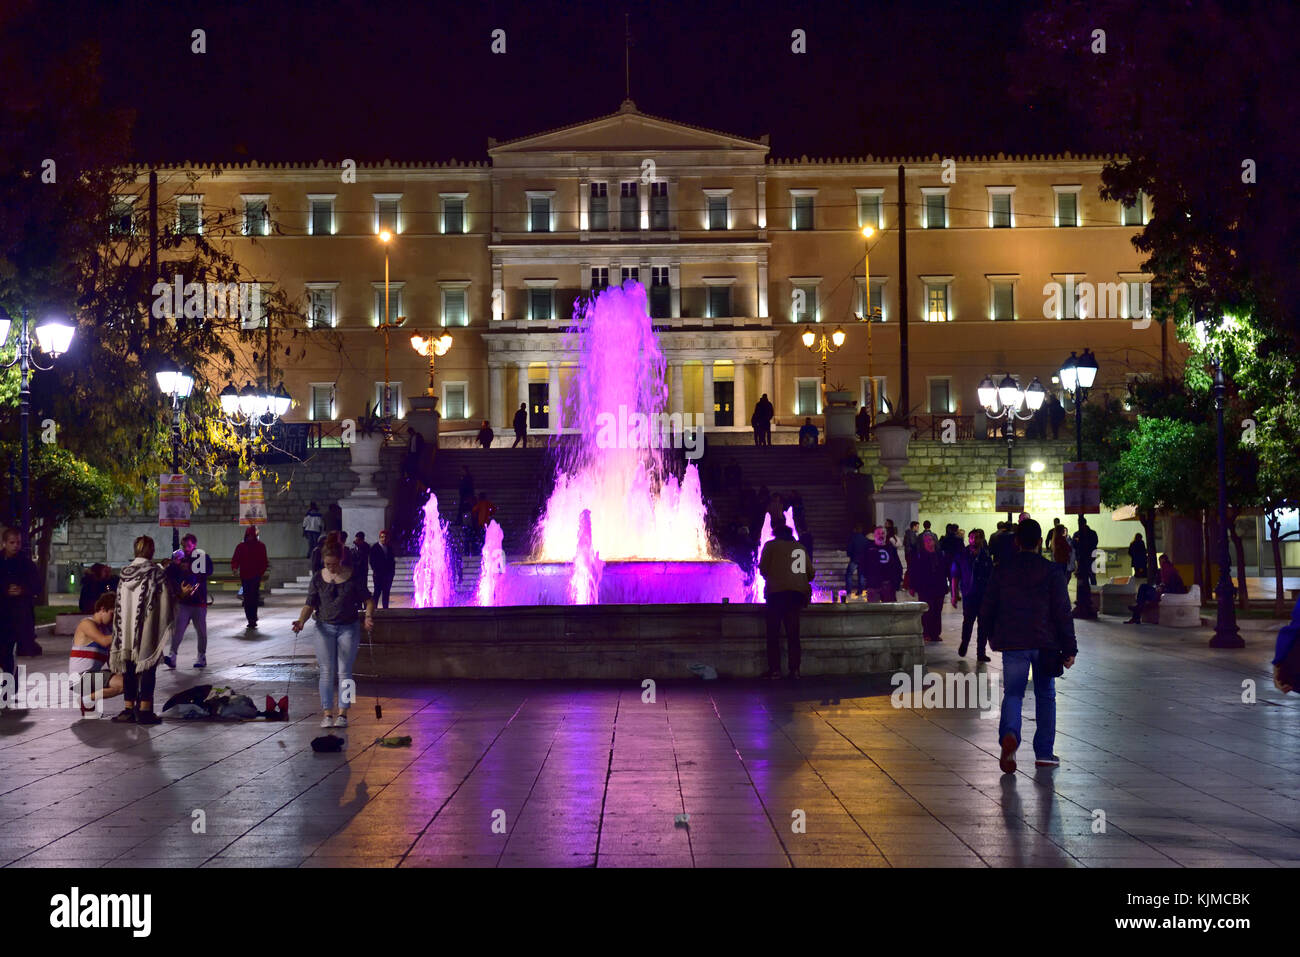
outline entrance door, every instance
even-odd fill
[[[549,428],[549,412],[548,397],[549,387],[548,383],[529,383],[529,430],[545,430]]]
[[[734,382],[715,380],[713,384],[715,409],[714,416],[714,425],[720,427],[728,427],[734,425],[734,411],[733,407],[734,389]]]

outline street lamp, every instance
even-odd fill
[[[251,436],[259,428],[269,427],[287,412],[293,401],[281,383],[274,391],[255,386],[249,381],[242,389],[236,390],[233,385],[227,385],[218,396],[223,414],[232,426],[239,427],[247,425]]]
[[[801,337],[804,346],[810,351],[820,355],[821,365],[822,390],[824,396],[826,389],[826,383],[827,359],[829,355],[836,353],[843,344],[846,338],[846,334],[841,327],[837,327],[828,339],[824,332],[820,333],[820,341],[817,334],[811,329],[806,330]]]
[[[156,378],[161,392],[172,400],[172,475],[179,474],[180,468],[180,418],[181,400],[189,397],[192,393],[194,382],[193,377],[180,369],[175,363],[167,361],[161,369],[156,372]],[[180,549],[180,535],[178,526],[173,526],[173,551]]]
[[[1082,410],[1089,390],[1095,382],[1098,366],[1095,355],[1086,347],[1081,358],[1073,350],[1070,356],[1062,365],[1059,375],[1063,388],[1072,394],[1075,408],[1076,462],[1083,462],[1082,439]],[[1090,577],[1091,573],[1092,555],[1078,557],[1076,564],[1077,583],[1075,605],[1071,615],[1076,618],[1096,619],[1097,613],[1092,602]],[[1081,541],[1085,518],[1081,509],[1077,527]]]
[[[876,386],[873,367],[872,322],[882,319],[882,312],[871,308],[871,288],[869,264],[869,242],[876,233],[876,229],[869,225],[863,225],[861,232],[867,244],[864,249],[864,280],[865,286],[863,315],[860,320],[867,323],[867,343],[868,377],[870,399],[869,422],[874,429],[876,411],[879,403],[876,393]]]
[[[1229,571],[1230,564],[1227,510],[1226,458],[1223,413],[1226,396],[1226,385],[1219,352],[1210,341],[1209,324],[1203,319],[1195,323],[1196,335],[1202,346],[1209,353],[1214,373],[1214,402],[1216,418],[1217,494],[1219,536],[1218,549],[1219,577],[1216,589],[1217,612],[1215,630],[1209,644],[1213,648],[1244,648],[1245,643],[1240,634],[1235,617],[1234,588]],[[1231,317],[1224,317],[1222,323],[1223,328],[1231,329],[1236,323]]]
[[[410,343],[417,353],[428,358],[429,362],[429,382],[426,395],[430,397],[436,396],[435,383],[435,360],[448,352],[453,343],[452,337],[446,332],[441,336],[435,339],[431,333],[428,339],[417,334],[410,337]]]
[[[1012,468],[1012,452],[1015,440],[1015,421],[1029,421],[1041,407],[1047,393],[1037,376],[1025,390],[1021,390],[1017,381],[1007,372],[1001,382],[995,385],[993,379],[987,375],[977,388],[978,398],[988,418],[994,421],[1003,420],[1007,447],[1007,469]],[[1008,522],[1012,514],[1008,511]]]
[[[22,308],[15,358],[2,365],[0,369],[8,369],[17,364],[20,369],[20,416],[22,491],[21,496],[21,531],[23,547],[28,547],[31,527],[29,441],[30,377],[31,370],[50,371],[54,365],[41,365],[34,356],[32,339],[27,310]],[[48,319],[35,328],[36,345],[53,360],[67,352],[74,334],[74,328],[71,324],[55,319]],[[0,346],[7,342],[11,324],[11,318],[0,309]]]
[[[393,238],[393,233],[387,229],[383,229],[378,232],[377,237],[383,245],[385,262],[384,299],[384,319],[380,326],[384,336],[385,382],[384,386],[383,429],[386,441],[391,438],[392,428],[391,423],[392,411],[390,372],[389,364],[390,330],[398,328],[406,321],[404,315],[390,321],[389,300],[389,245]],[[432,379],[429,387],[432,389]]]

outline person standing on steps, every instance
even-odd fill
[[[134,541],[134,559],[122,571],[116,597],[109,665],[111,672],[123,674],[124,710],[111,720],[119,723],[130,722],[149,725],[162,722],[153,710],[156,669],[172,637],[176,616],[176,600],[163,569],[152,562],[156,545],[151,537],[141,536]]]
[[[246,528],[244,539],[236,548],[231,561],[232,572],[240,578],[244,610],[249,630],[256,628],[258,621],[259,593],[261,581],[269,567],[266,546],[259,539],[256,525],[250,525]]]
[[[303,534],[307,542],[307,554],[309,558],[317,546],[319,539],[324,530],[324,520],[317,506],[316,502],[312,501],[302,523]]]
[[[513,425],[515,436],[515,440],[511,447],[512,449],[522,444],[523,448],[527,448],[527,407],[526,403],[521,403],[513,418]]]
[[[1024,518],[1016,529],[1017,551],[995,569],[980,608],[980,634],[988,633],[991,648],[1003,655],[1004,691],[998,735],[1001,752],[999,763],[1004,774],[1016,772],[1015,754],[1021,742],[1023,700],[1032,668],[1036,705],[1036,730],[1033,741],[1037,767],[1056,767],[1061,761],[1054,753],[1056,714],[1054,679],[1073,665],[1078,651],[1066,579],[1059,566],[1040,555],[1041,529],[1037,521]]]
[[[494,432],[487,420],[483,420],[476,437],[476,443],[486,450],[490,448],[494,439]]]
[[[370,565],[370,553],[373,545],[366,541],[365,532],[357,531],[352,548],[354,557],[353,566],[361,577],[362,584],[367,584]]]
[[[476,499],[473,477],[467,466],[462,465],[458,487],[459,497],[457,514],[462,516],[473,507]]]
[[[754,419],[758,440],[757,445],[771,446],[771,424],[775,414],[774,408],[766,393],[763,393],[755,406]]]
[[[206,614],[208,607],[208,579],[213,573],[213,564],[209,556],[197,549],[197,538],[192,532],[182,538],[182,562],[178,570],[178,592],[177,619],[169,651],[162,659],[169,669],[175,669],[179,649],[190,622],[194,622],[198,646],[198,654],[193,668],[206,668],[207,629],[206,624]]]
[[[768,669],[762,677],[771,679],[780,678],[780,634],[783,626],[787,637],[789,676],[795,679],[800,677],[801,655],[799,614],[801,609],[811,601],[811,582],[814,572],[808,552],[802,544],[796,541],[789,526],[783,520],[773,525],[773,538],[764,545],[759,561],[759,569],[765,580],[764,609],[766,632]]]
[[[395,575],[395,555],[389,543],[387,530],[380,530],[378,542],[370,551],[370,564],[373,574],[374,587],[373,592],[376,605],[382,603],[382,608],[389,608],[390,592]]]

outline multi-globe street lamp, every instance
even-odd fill
[[[1036,376],[1024,391],[1008,372],[999,384],[995,385],[991,376],[986,376],[977,388],[978,397],[987,417],[994,421],[1003,420],[1007,446],[1007,469],[1012,468],[1012,453],[1015,441],[1015,421],[1027,421],[1039,410],[1045,398],[1046,391]],[[1012,514],[1008,511],[1008,522]]]
[[[1245,646],[1236,623],[1234,597],[1235,590],[1230,577],[1229,534],[1227,506],[1226,454],[1223,412],[1226,398],[1226,384],[1219,352],[1210,341],[1208,323],[1202,318],[1194,324],[1197,338],[1208,353],[1213,368],[1214,382],[1213,389],[1216,423],[1218,555],[1219,575],[1216,591],[1217,612],[1215,630],[1209,644],[1213,648],[1241,648]],[[1231,328],[1236,324],[1230,317],[1224,317],[1223,328]]]
[[[247,426],[251,437],[257,429],[270,427],[289,410],[293,400],[282,383],[273,391],[266,388],[256,387],[249,381],[242,389],[236,390],[233,385],[228,385],[219,395],[220,405],[224,416],[233,427]]]
[[[41,365],[35,358],[28,316],[25,306],[21,313],[15,357],[7,363],[0,365],[0,369],[8,369],[18,364],[20,372],[21,493],[21,529],[23,547],[29,547],[31,522],[29,442],[30,376],[31,370],[50,371],[54,365]],[[53,360],[68,351],[75,329],[71,324],[55,319],[49,319],[35,327],[36,345]],[[0,309],[0,347],[7,342],[11,324],[11,318]]]
[[[436,396],[435,379],[435,364],[436,358],[445,355],[454,343],[451,335],[444,332],[440,337],[435,338],[431,332],[428,338],[416,334],[411,336],[410,342],[414,350],[419,354],[428,358],[428,367],[429,381],[426,394],[430,397]]]
[[[180,447],[181,435],[180,424],[181,402],[192,394],[194,383],[193,377],[179,368],[176,364],[169,361],[155,373],[161,393],[171,399],[172,413],[172,458],[171,467],[173,475],[180,473]],[[180,535],[178,526],[173,526],[173,551],[180,549]]]
[[[1073,350],[1070,356],[1062,365],[1059,375],[1063,388],[1072,394],[1075,408],[1076,462],[1083,462],[1082,437],[1082,412],[1088,391],[1094,384],[1099,366],[1091,350],[1086,348],[1080,357]],[[1090,578],[1092,571],[1092,555],[1078,557],[1076,563],[1077,584],[1076,589],[1076,602],[1072,614],[1076,618],[1096,619],[1097,614],[1092,602]],[[1078,520],[1078,532],[1081,541],[1085,520],[1081,509]]]
[[[806,330],[801,337],[802,342],[809,351],[820,355],[821,369],[822,390],[824,395],[826,390],[827,368],[827,360],[829,355],[836,353],[843,344],[846,338],[846,334],[842,328],[837,326],[829,338],[823,331],[820,336],[811,329]]]

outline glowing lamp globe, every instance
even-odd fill
[[[996,408],[997,398],[997,389],[991,377],[986,376],[981,382],[977,389],[977,392],[981,406],[990,410]]]
[[[55,358],[66,352],[70,345],[74,332],[74,327],[67,323],[56,320],[50,320],[36,327],[37,340],[42,351]]]

